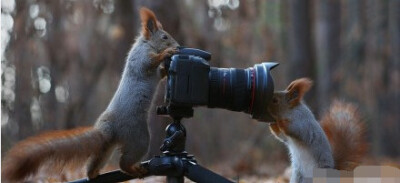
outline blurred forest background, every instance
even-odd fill
[[[145,5],[155,12],[165,29],[182,45],[203,49],[212,53],[211,66],[245,68],[264,61],[273,61],[281,63],[273,72],[277,90],[283,89],[293,80],[300,77],[310,77],[316,82],[306,100],[318,118],[326,111],[333,99],[337,98],[352,102],[358,105],[368,127],[368,139],[371,143],[368,163],[391,161],[400,165],[400,0],[394,0],[194,0],[79,0],[1,0],[1,79],[2,83],[1,104],[1,150],[3,155],[17,141],[44,131],[92,125],[108,103],[116,89],[127,53],[139,30],[138,8]],[[188,132],[187,149],[204,165],[211,167],[221,173],[236,176],[252,174],[267,176],[281,174],[289,163],[285,147],[271,136],[267,124],[252,120],[247,114],[218,109],[196,108],[194,118],[183,120]],[[169,119],[156,116],[153,106],[150,122],[152,141],[149,156],[157,154]],[[163,88],[155,97],[158,104],[163,102]]]

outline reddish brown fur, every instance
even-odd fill
[[[171,56],[172,54],[177,52],[178,50],[175,48],[168,48],[166,49],[160,53],[153,53],[149,56],[153,59],[154,62],[151,63],[151,67],[154,68],[159,66],[161,62],[165,60],[165,58]]]
[[[289,84],[291,85],[287,87],[286,91],[287,90],[290,97],[291,99],[292,97],[292,95],[296,94],[298,95],[294,97],[296,98],[290,102],[290,107],[292,108],[298,105],[307,91],[311,88],[312,84],[312,80],[311,80],[307,78],[302,78],[295,80]]]
[[[159,29],[163,29],[162,25],[157,19],[156,23],[157,21],[157,28]]]
[[[289,120],[285,119],[283,120],[277,120],[276,124],[277,122],[279,129],[279,130],[285,134],[285,135],[292,136],[289,130],[289,126],[290,124]]]
[[[50,170],[58,171],[62,170],[63,166],[76,164],[76,166],[83,164],[89,156],[93,153],[101,151],[103,146],[100,142],[104,142],[102,134],[98,131],[90,127],[77,128],[77,129],[57,131],[45,133],[34,137],[29,138],[20,142],[9,151],[2,162],[2,181],[18,182],[31,175],[36,173],[41,165],[48,163],[60,168],[53,168]]]
[[[279,136],[280,132],[281,133],[279,128],[278,123],[274,123],[270,124],[270,129],[272,133],[276,136]]]
[[[150,37],[151,31],[153,30],[149,30],[147,24],[148,26],[149,21],[152,21],[152,23],[155,29],[162,29],[162,25],[161,24],[157,19],[154,13],[150,10],[146,8],[141,8],[140,10],[140,14],[142,27],[142,31],[141,31],[144,37],[148,40]]]
[[[335,162],[335,168],[341,170],[352,170],[361,163],[362,159],[367,151],[367,144],[365,138],[365,128],[360,118],[357,108],[353,105],[335,101],[332,105],[329,111],[324,116],[321,121],[321,125],[325,132],[330,142],[332,149]]]

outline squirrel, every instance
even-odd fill
[[[360,164],[363,157],[366,153],[367,145],[365,138],[365,129],[364,125],[361,121],[357,108],[351,104],[335,100],[329,110],[323,117],[319,124],[312,112],[303,101],[303,97],[312,85],[312,81],[307,78],[301,78],[293,81],[284,91],[274,92],[271,103],[267,105],[267,110],[276,121],[270,124],[271,133],[279,140],[283,142],[288,148],[290,154],[292,170],[291,183],[298,183],[307,182],[305,178],[312,178],[313,168],[324,168],[350,171]]]
[[[78,166],[87,161],[87,176],[91,179],[97,177],[101,168],[103,167],[115,148],[119,148],[121,155],[119,162],[121,170],[131,175],[140,176],[146,172],[135,164],[144,156],[148,149],[150,137],[147,122],[149,108],[158,83],[163,77],[161,62],[166,58],[177,52],[178,43],[165,31],[153,12],[146,8],[140,8],[141,27],[141,33],[136,39],[127,57],[126,62],[118,88],[108,106],[98,119],[93,127],[83,127],[69,130],[49,132],[23,140],[9,150],[2,164],[2,181],[15,182],[23,181],[29,176],[34,175],[45,164],[58,169],[72,164]]]

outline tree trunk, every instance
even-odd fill
[[[322,0],[317,2],[316,23],[316,41],[317,69],[318,73],[317,74],[318,78],[317,83],[317,97],[319,101],[318,104],[318,112],[321,113],[327,109],[331,101],[331,96],[336,93],[338,87],[337,82],[337,78],[333,77],[336,70],[336,66],[338,65],[340,56],[340,1]]]
[[[27,10],[30,3],[28,2],[22,2],[18,4],[17,9],[18,16],[15,19],[15,24],[14,31],[18,36],[15,41],[11,41],[10,45],[9,50],[12,50],[12,57],[10,57],[10,62],[14,64],[16,69],[15,81],[15,94],[14,109],[11,114],[10,117],[14,119],[14,123],[17,124],[18,134],[18,140],[26,138],[34,133],[32,121],[30,108],[33,97],[33,89],[31,85],[32,60],[33,52],[33,41],[27,41],[29,36],[33,34],[31,33],[33,32],[25,33],[25,28],[27,19],[26,16],[28,12]]]
[[[310,14],[311,8],[312,3],[307,0],[290,0],[288,6],[289,4],[289,19],[290,21],[288,31],[289,52],[288,55],[289,66],[288,75],[290,80],[297,79],[301,77],[308,77],[313,78],[315,77],[314,70],[314,61],[312,49],[313,48],[311,34],[311,18]],[[312,89],[306,97],[309,104],[311,108],[316,108],[316,103],[315,98],[311,98],[315,94],[315,89]]]

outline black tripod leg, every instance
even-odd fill
[[[99,175],[99,176],[93,179],[82,179],[70,182],[68,183],[112,183],[121,182],[137,178],[139,178],[140,177],[133,176],[128,175],[119,170],[115,170],[104,174]],[[143,178],[151,175],[149,174],[147,174],[143,177],[140,178]]]
[[[184,177],[179,177],[167,176],[167,183],[184,183]]]
[[[234,182],[227,179],[199,165],[188,165],[187,170],[187,172],[185,172],[185,176],[191,180],[198,183],[234,183]]]

